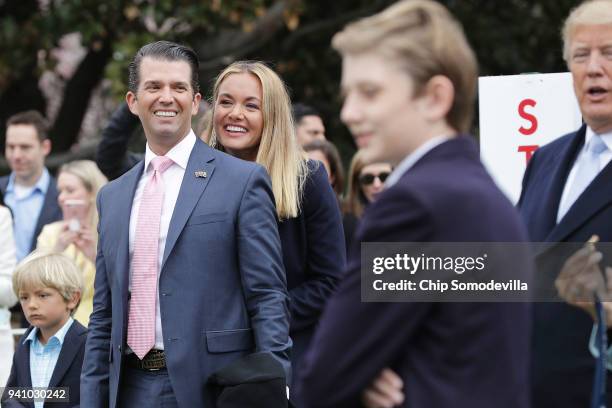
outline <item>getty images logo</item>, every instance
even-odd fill
[[[460,275],[468,271],[482,271],[485,267],[485,262],[487,254],[477,257],[458,257],[426,256],[424,253],[419,256],[411,256],[407,254],[395,254],[394,256],[388,257],[377,257],[373,258],[373,273],[379,275],[387,271],[402,271],[407,272],[413,275],[420,271],[440,271],[453,272]]]

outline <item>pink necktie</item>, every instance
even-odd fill
[[[157,156],[151,162],[153,173],[145,186],[140,203],[134,242],[134,251],[132,259],[131,294],[129,308],[127,344],[141,360],[155,344],[155,320],[157,288],[157,278],[160,230],[160,223],[164,191],[164,186],[161,174],[173,164],[172,160],[164,156]]]

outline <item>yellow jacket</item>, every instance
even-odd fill
[[[72,243],[62,253],[75,261],[76,265],[83,274],[84,288],[80,304],[75,312],[73,317],[83,325],[88,327],[89,317],[93,309],[93,300],[95,269],[95,263],[88,258]],[[45,225],[37,239],[37,248],[53,250],[59,237],[63,221],[60,221]]]

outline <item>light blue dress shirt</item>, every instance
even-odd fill
[[[48,387],[51,378],[57,362],[66,334],[74,321],[71,316],[66,323],[49,339],[45,346],[39,340],[37,335],[38,329],[34,328],[23,342],[30,341],[30,368],[32,387]],[[43,401],[34,401],[35,408],[42,408],[44,403]]]
[[[49,185],[50,181],[50,176],[47,169],[43,167],[43,172],[30,194],[18,199],[15,193],[15,174],[11,173],[4,197],[5,204],[12,209],[14,225],[14,236],[16,249],[17,261],[20,261],[29,254],[35,230]]]

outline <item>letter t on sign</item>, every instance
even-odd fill
[[[522,146],[518,146],[518,152],[523,152],[525,153],[526,163],[527,165],[533,154],[537,149],[538,149],[539,145],[526,145]]]

